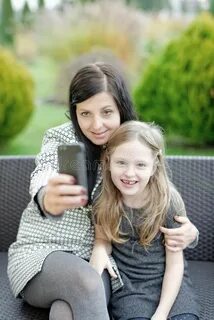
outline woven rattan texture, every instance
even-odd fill
[[[33,170],[35,166],[35,159],[32,157],[20,158],[22,157],[2,157],[0,160],[0,251],[6,251],[11,243],[15,240],[21,214],[24,209],[29,201],[30,197],[28,191],[29,187],[30,175]]]
[[[214,302],[213,304],[214,298],[214,263],[212,262],[198,261],[189,261],[189,273],[192,280],[195,291],[197,294],[199,299],[199,303],[201,307],[200,316],[200,320],[213,320],[214,318]]]
[[[197,247],[193,250],[186,250],[185,254],[188,259],[195,260],[214,261],[214,187],[214,158],[210,157],[169,157],[168,160],[172,175],[172,179],[175,184],[182,195],[183,198],[186,205],[187,213],[191,221],[196,225],[200,232],[199,243]]]
[[[7,260],[7,252],[3,253],[0,253],[0,285],[1,283],[0,290],[0,320],[48,320],[48,315],[49,311],[47,310],[32,307],[25,303],[20,299],[15,299],[13,296],[9,286],[9,282],[6,276]]]

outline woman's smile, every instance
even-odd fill
[[[95,137],[100,138],[104,137],[109,130],[107,128],[107,130],[100,132],[95,132],[91,131],[91,132]]]

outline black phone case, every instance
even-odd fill
[[[58,146],[58,169],[59,173],[62,173],[71,175],[75,177],[77,181],[76,184],[84,186],[87,190],[88,187],[87,182],[86,157],[85,156],[85,147],[83,143],[72,143],[74,144],[70,144],[62,145]]]

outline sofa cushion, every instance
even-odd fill
[[[195,291],[197,293],[201,307],[200,320],[213,320],[214,318],[214,266],[214,262],[198,261],[188,261],[189,269],[189,274],[192,280]]]

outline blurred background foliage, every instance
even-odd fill
[[[135,90],[134,95],[135,101],[140,119],[148,121],[155,121],[161,125],[171,137],[172,142],[176,138],[178,142],[185,142],[186,144],[199,146],[212,144],[214,140],[214,67],[213,59],[214,55],[214,20],[211,15],[205,14],[199,17],[175,40],[171,40],[160,55],[150,63],[147,69],[143,74]]]
[[[4,49],[0,47],[0,130],[0,145],[6,144],[8,140],[12,138],[18,134],[26,125],[33,111],[34,107],[34,86],[32,77],[26,68],[16,61],[16,60],[9,51]]]
[[[167,136],[168,154],[214,154],[213,117],[214,96],[213,41],[214,29],[213,24],[214,0],[152,0],[56,0],[52,1],[44,0],[0,0],[0,57],[5,48],[13,53],[14,64],[9,70],[16,72],[20,65],[25,69],[30,98],[26,96],[20,85],[15,88],[8,86],[5,90],[0,81],[0,154],[34,154],[39,152],[44,131],[48,128],[67,121],[65,114],[67,106],[69,84],[74,73],[84,64],[100,60],[109,62],[119,68],[126,78],[133,96],[139,116],[143,119],[156,122],[164,127]],[[11,132],[11,137],[2,138],[3,126],[2,115],[6,104],[1,97],[7,95],[7,102],[12,92],[14,97],[9,104],[7,118],[16,116],[17,135],[12,137],[13,128],[8,127],[7,132]],[[202,15],[203,11],[211,11],[210,15]],[[23,111],[19,113],[21,101]],[[0,70],[3,64],[0,58]],[[9,80],[11,75],[7,75]]]

